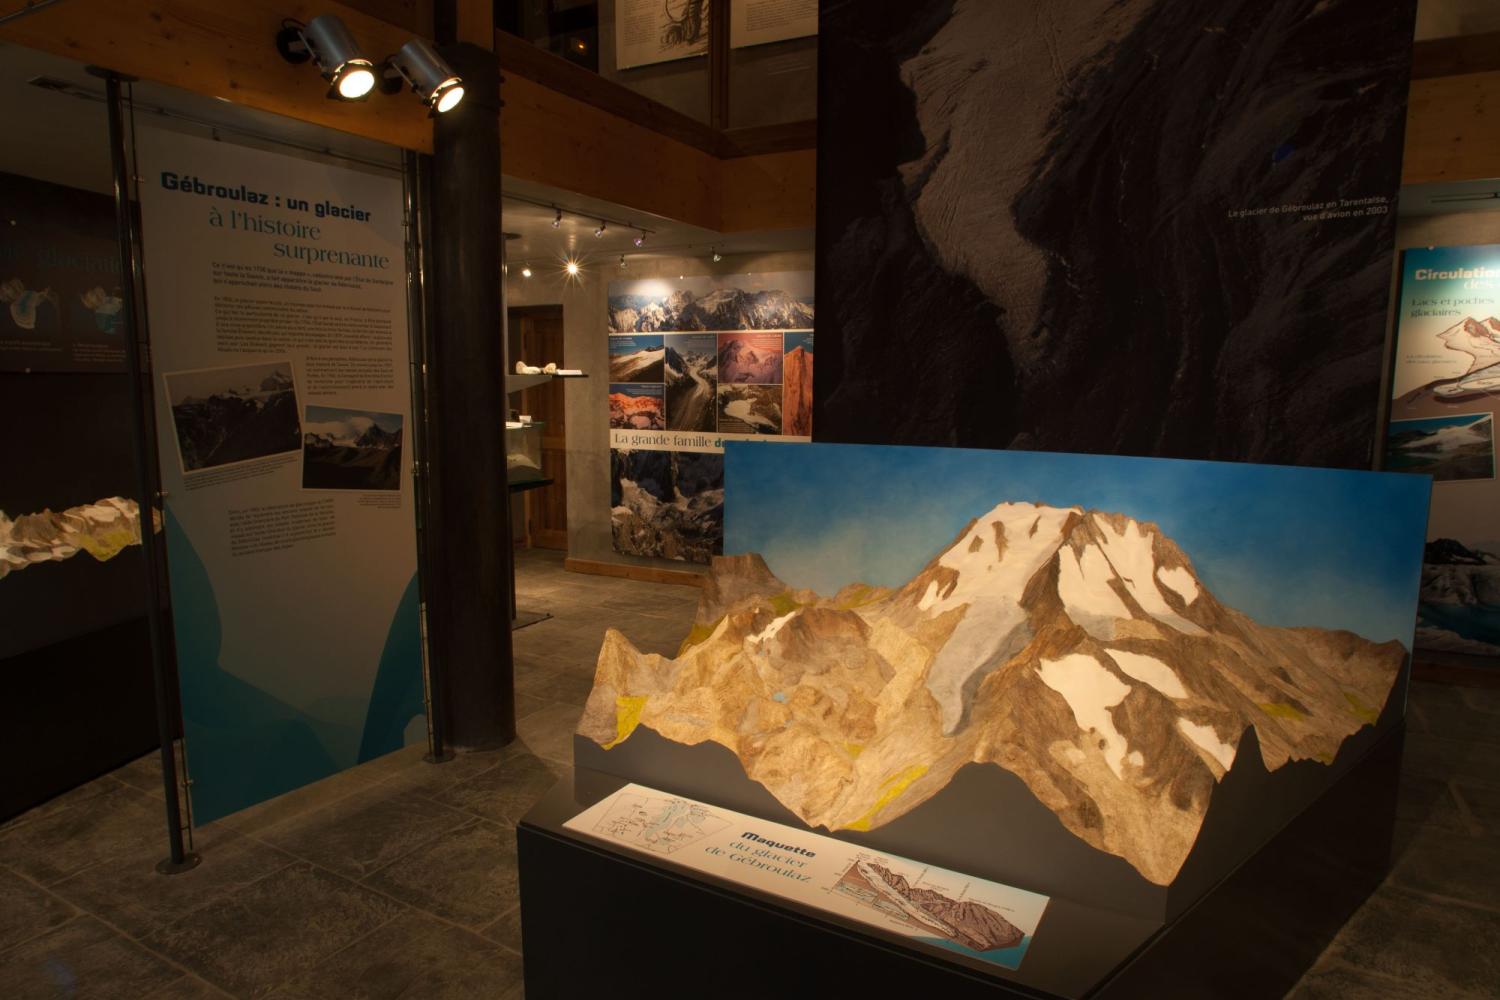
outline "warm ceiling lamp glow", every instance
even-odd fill
[[[571,277],[576,277],[580,272],[580,264],[575,260],[567,260],[565,267],[566,273]]]
[[[336,76],[339,95],[346,100],[357,100],[368,94],[375,85],[376,79],[372,66],[362,61],[351,61],[340,68]]]

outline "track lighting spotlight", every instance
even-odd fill
[[[602,238],[607,229],[607,223],[601,220],[598,226],[594,231],[593,235],[597,238]]]
[[[328,96],[336,100],[361,101],[368,97],[375,84],[375,64],[366,58],[342,21],[332,14],[320,14],[305,24],[289,19],[281,23],[281,30],[276,35],[276,49],[288,63],[304,63],[311,59],[329,85]]]
[[[723,258],[721,253],[716,250],[714,250],[712,254],[712,260],[716,263],[721,262]]]
[[[531,278],[533,274],[532,270],[527,263],[521,270],[521,274],[523,278]]]
[[[646,241],[646,234],[644,230],[641,230],[633,240],[633,244],[638,248],[643,247]]]
[[[465,92],[462,80],[431,44],[420,38],[412,38],[397,53],[387,59],[384,77],[384,89],[388,92],[398,91],[403,80],[417,93],[434,115],[449,112],[462,101]]]
[[[625,256],[621,255],[619,259],[619,267],[623,270],[627,268],[627,262]]]

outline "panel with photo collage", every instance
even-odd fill
[[[813,278],[807,271],[624,281],[610,285],[608,340],[613,548],[623,554],[705,563],[722,551],[723,475],[721,445],[725,438],[752,437],[764,440],[811,437]]]

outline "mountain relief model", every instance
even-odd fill
[[[1401,643],[1374,643],[1347,631],[1265,626],[1220,603],[1199,581],[1186,555],[1153,524],[1092,510],[1005,502],[969,524],[951,545],[899,590],[852,583],[831,597],[790,589],[754,554],[717,558],[692,630],[675,660],[639,652],[616,630],[607,632],[579,733],[609,750],[642,725],[682,745],[716,741],[736,754],[746,773],[811,827],[871,830],[922,805],[968,763],[992,763],[1012,773],[1081,841],[1124,859],[1155,884],[1171,883],[1194,845],[1217,783],[1233,765],[1243,735],[1253,726],[1268,771],[1301,759],[1331,764],[1345,739],[1378,718],[1406,656]]]
[[[610,330],[620,332],[747,330],[751,329],[768,330],[808,328],[813,327],[814,307],[781,290],[749,291],[726,287],[698,298],[692,291],[680,290],[658,300],[634,294],[610,299]]]
[[[112,559],[127,547],[140,544],[138,505],[135,501],[111,496],[96,503],[77,506],[55,513],[49,510],[12,519],[0,510],[0,578],[36,563],[62,561],[85,551],[100,562]],[[159,511],[154,513],[155,530],[160,530],[161,520]]]

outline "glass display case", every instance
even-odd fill
[[[542,470],[542,437],[545,423],[541,421],[527,421],[511,420],[506,422],[505,438],[506,444],[508,481],[512,489],[526,488],[533,485],[544,485],[549,482]]]

